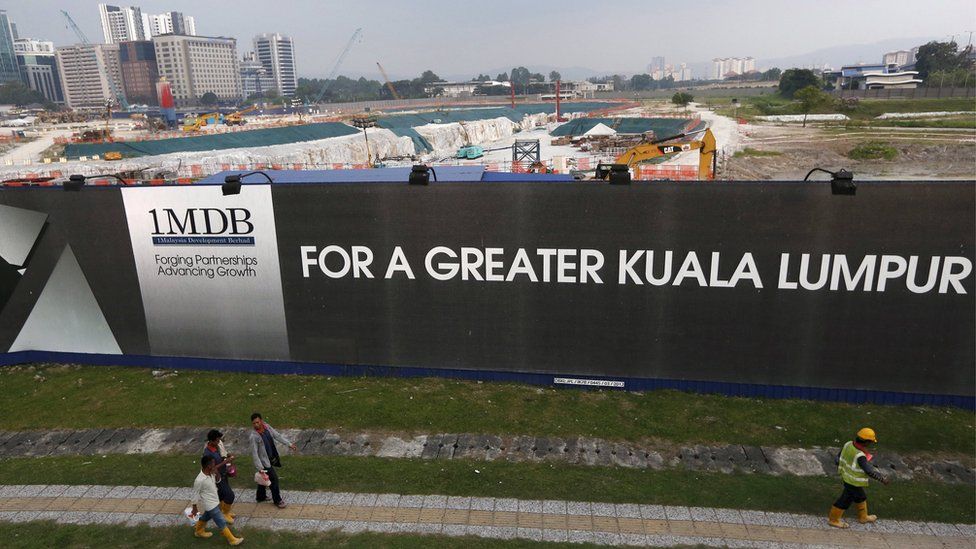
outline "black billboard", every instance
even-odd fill
[[[4,190],[0,204],[48,216],[25,273],[0,279],[7,302],[0,312],[0,348],[14,352],[37,349],[113,355],[112,345],[66,345],[41,336],[55,321],[42,314],[46,280],[57,272],[59,286],[73,288],[69,248],[120,354],[279,361],[284,364],[307,363],[632,380],[665,379],[773,386],[819,387],[971,397],[976,393],[976,304],[973,272],[976,188],[972,182],[861,182],[856,196],[834,196],[826,184],[733,182],[610,185],[562,183],[247,185],[239,196],[222,197],[219,187],[201,186],[83,190]],[[106,339],[90,329],[84,342]],[[11,246],[0,236],[0,255]]]

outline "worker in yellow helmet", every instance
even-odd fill
[[[849,528],[848,524],[842,520],[842,516],[853,501],[858,512],[858,521],[863,524],[876,522],[877,516],[868,514],[865,489],[872,478],[886,485],[890,482],[888,478],[880,473],[871,463],[873,455],[868,451],[872,445],[877,443],[876,433],[870,428],[862,428],[857,432],[855,440],[846,442],[837,457],[838,471],[843,480],[844,486],[842,494],[833,505],[829,514],[829,525],[839,528]]]

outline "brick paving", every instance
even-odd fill
[[[852,529],[842,531],[826,526],[825,517],[780,513],[694,507],[443,496],[284,491],[289,507],[281,510],[268,503],[240,502],[233,507],[237,517],[234,532],[246,536],[249,529],[283,530],[297,532],[319,532],[338,530],[347,533],[371,532],[426,534],[641,546],[701,545],[720,547],[790,548],[794,547],[973,548],[976,544],[975,525],[880,520],[872,525],[861,525],[851,520]],[[50,520],[65,524],[102,524],[147,525],[153,527],[186,526],[188,539],[192,533],[188,520],[180,514],[187,505],[190,489],[141,486],[0,485],[0,521],[11,523]]]

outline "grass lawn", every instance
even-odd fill
[[[839,495],[840,481],[828,478],[738,474],[702,473],[680,470],[655,471],[620,468],[575,466],[534,463],[443,461],[345,457],[287,456],[280,474],[283,489],[381,493],[421,494],[663,504],[731,508],[822,514]],[[15,458],[0,460],[0,484],[80,484],[190,486],[199,468],[197,455],[109,455],[36,458]],[[873,511],[884,518],[972,523],[976,512],[972,486],[921,481],[895,482],[885,487],[873,482],[868,491]],[[250,500],[252,483],[241,476],[233,483],[243,501]]]
[[[42,366],[0,368],[0,414],[3,430],[101,427],[248,426],[250,413],[260,410],[275,427],[392,431],[410,433],[440,432],[548,436],[588,436],[627,441],[659,440],[680,443],[728,443],[748,445],[830,446],[843,444],[860,426],[872,426],[878,433],[881,451],[949,453],[969,462],[976,451],[975,415],[967,410],[898,406],[860,405],[794,400],[755,399],[661,391],[641,393],[547,388],[503,383],[481,383],[435,378],[344,377],[269,375],[181,370],[176,376],[156,379],[144,368],[81,366]]]
[[[810,113],[844,113],[853,120],[870,120],[874,123],[884,123],[892,121],[873,121],[874,118],[884,113],[954,111],[976,111],[976,100],[969,98],[942,98],[940,99],[919,99],[861,100],[855,106],[842,107],[838,105],[829,105]],[[775,95],[741,98],[739,109],[733,109],[729,101],[715,101],[709,98],[703,98],[702,103],[715,108],[716,113],[726,116],[733,116],[734,112],[738,117],[750,120],[757,116],[766,115],[778,115],[803,114],[799,103],[788,100]],[[932,122],[921,126],[904,126],[907,127],[973,127],[962,121],[950,126],[938,121],[921,121],[914,121],[920,124]],[[894,127],[900,124],[886,124]]]
[[[734,158],[749,157],[769,157],[780,156],[784,153],[777,151],[771,151],[755,149],[750,147],[745,147],[745,148],[736,152],[733,156]]]
[[[165,548],[172,547],[227,547],[217,533],[208,540],[194,539],[190,526],[160,528],[95,525],[65,525],[48,522],[33,522],[18,524],[0,523],[0,537],[5,548],[28,549],[105,547],[108,540],[111,547]],[[553,548],[586,547],[591,545],[534,542],[527,540],[498,540],[473,537],[424,536],[418,535],[387,535],[375,533],[365,533],[353,535],[336,532],[310,533],[275,532],[246,528],[235,533],[246,538],[243,547],[275,547],[296,548],[313,547],[376,548],[421,548],[433,546],[462,549],[535,547]]]

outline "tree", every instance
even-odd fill
[[[202,105],[211,106],[216,104],[218,100],[217,95],[213,92],[209,92],[204,93],[200,98],[200,102]]]
[[[488,75],[484,74],[480,74],[471,81],[479,82],[482,82],[491,81],[491,77]]]
[[[778,81],[782,75],[781,69],[774,67],[762,73],[762,81]]]
[[[614,91],[625,91],[627,88],[627,81],[622,75],[614,74],[612,79],[614,86]]]
[[[686,92],[677,92],[671,97],[671,102],[678,106],[686,108],[688,104],[694,100],[694,96]]]
[[[425,70],[421,75],[419,79],[422,83],[427,84],[434,82],[443,81],[440,77],[430,70]]]
[[[647,74],[636,74],[630,78],[630,87],[636,91],[640,91],[654,89],[655,85],[655,81]]]
[[[28,105],[34,103],[39,103],[45,105],[45,108],[49,108],[48,105],[52,105],[43,94],[32,89],[17,80],[0,85],[0,104],[11,104],[19,106]]]
[[[499,74],[495,77],[495,81],[503,82],[508,81],[509,81],[509,74],[504,72]]]
[[[959,53],[955,41],[943,42],[932,41],[919,47],[916,57],[915,69],[923,80],[927,80],[931,74],[938,71],[951,72],[961,68],[968,68],[970,64],[967,58],[968,48]]]
[[[811,85],[803,88],[794,93],[794,99],[799,101],[804,116],[803,123],[803,127],[805,127],[808,114],[812,112],[829,106],[833,104],[834,100],[831,95],[819,89],[819,87]]]
[[[521,89],[523,93],[527,93],[527,89],[532,75],[530,71],[525,67],[522,66],[512,69],[510,76],[511,82],[516,86],[516,90]]]
[[[561,75],[558,71],[554,70],[549,73],[549,80],[554,82],[557,81],[562,80]]]
[[[821,80],[812,70],[806,69],[789,69],[782,73],[779,83],[779,92],[782,97],[792,99],[796,91],[809,86],[819,87],[822,85]]]

